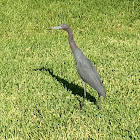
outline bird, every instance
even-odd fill
[[[65,30],[68,34],[68,38],[69,44],[71,48],[73,54],[76,62],[77,71],[82,80],[84,91],[83,101],[82,101],[80,109],[82,109],[82,107],[83,107],[86,96],[86,90],[85,83],[86,83],[92,87],[93,89],[97,91],[99,99],[98,106],[99,109],[101,109],[101,101],[100,97],[103,96],[105,99],[106,95],[105,89],[101,80],[100,81],[100,77],[95,67],[89,59],[85,56],[81,50],[81,49],[78,48],[74,40],[73,34],[72,30],[69,25],[65,24],[60,24],[60,25],[53,27],[52,27],[47,30],[57,30],[57,29],[61,30]]]

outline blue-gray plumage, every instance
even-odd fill
[[[94,89],[98,92],[99,100],[99,109],[101,108],[100,97],[101,96],[106,97],[106,95],[104,87],[101,81],[96,69],[92,63],[90,61],[82,52],[76,45],[73,38],[73,34],[72,31],[69,26],[65,24],[61,24],[61,25],[55,27],[49,28],[52,29],[60,29],[64,30],[68,32],[68,37],[69,43],[75,59],[77,67],[77,71],[81,78],[83,82],[84,92],[84,96],[83,101],[81,107],[82,109],[82,105],[83,106],[86,95],[85,82],[88,84]]]

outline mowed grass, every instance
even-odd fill
[[[0,3],[0,89],[0,139],[38,139],[57,140],[73,139],[78,140],[82,139],[115,140],[136,140],[140,139],[140,4],[139,0],[127,0],[113,1],[109,0],[85,1],[48,1],[41,0],[9,1],[1,0]],[[98,110],[98,97],[97,92],[87,85],[87,96],[83,110],[79,110],[80,104],[82,100],[83,92],[82,82],[77,73],[75,62],[68,43],[66,31],[51,31],[45,30],[50,27],[55,26],[61,23],[66,23],[70,25],[73,30],[75,42],[84,53],[93,63],[96,67],[100,75],[106,90],[107,98],[102,100],[102,110]]]

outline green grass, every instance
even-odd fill
[[[106,0],[86,1],[82,0],[78,1],[74,0],[68,1],[60,1],[30,0],[20,1],[22,0],[10,1],[1,0],[0,3],[0,89],[0,139],[48,139],[53,140],[71,139],[78,140],[83,139],[114,140],[136,140],[140,139],[140,66],[140,4],[139,0],[115,0],[117,1]],[[97,92],[87,85],[87,96],[83,110],[79,111],[80,103],[82,100],[83,90],[82,83],[76,71],[76,65],[67,40],[67,33],[63,31],[47,31],[46,29],[53,26],[56,26],[61,23],[68,23],[72,28],[74,33],[74,37],[77,44],[88,58],[93,62],[101,76],[106,90],[107,98],[102,100],[102,110],[97,109],[98,97]]]

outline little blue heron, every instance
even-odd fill
[[[101,109],[101,105],[100,96],[106,97],[106,95],[104,87],[102,83],[95,67],[90,61],[82,52],[77,46],[74,41],[73,36],[73,34],[71,28],[66,24],[61,24],[61,25],[50,28],[48,29],[50,30],[55,29],[59,29],[67,31],[68,35],[69,44],[70,46],[75,59],[77,67],[77,71],[80,76],[81,77],[84,89],[84,94],[83,101],[81,106],[81,110],[83,105],[84,105],[84,101],[86,97],[86,93],[85,82],[88,84],[94,89],[98,92],[99,100],[99,109]]]

